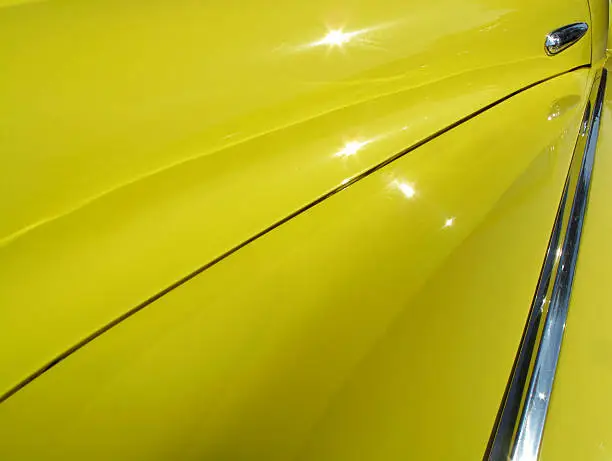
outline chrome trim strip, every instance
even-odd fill
[[[511,460],[516,461],[534,461],[538,458],[555,374],[568,312],[569,302],[586,208],[600,123],[607,74],[605,68],[594,82],[585,112],[541,273],[519,349],[485,458],[491,461]]]
[[[600,80],[593,112],[593,116],[577,182],[565,237],[561,252],[556,255],[559,267],[552,291],[547,315],[530,383],[529,390],[517,432],[512,457],[512,461],[534,460],[538,457],[543,431],[566,322],[582,229],[586,212],[595,152],[599,131],[607,74],[604,69]]]
[[[583,22],[568,25],[555,30],[551,32],[546,36],[545,43],[545,51],[550,56],[555,55],[559,53],[572,45],[585,35],[588,30],[588,25]]]

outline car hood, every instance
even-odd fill
[[[546,1],[504,0],[485,2],[367,0],[362,2],[317,0],[298,5],[247,0],[215,4],[183,0],[115,2],[0,2],[0,57],[5,65],[0,78],[0,146],[4,162],[0,184],[0,349],[0,394],[7,391],[81,340],[249,239],[363,172],[479,110],[531,84],[590,62],[590,36],[554,58],[544,55],[544,35],[560,25],[589,20],[587,3],[575,0],[552,10]]]

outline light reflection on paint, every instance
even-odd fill
[[[368,141],[351,141],[346,143],[342,149],[334,154],[334,156],[341,157],[349,157],[354,155],[362,148],[370,142]]]
[[[315,48],[338,49],[343,51],[347,48],[356,45],[367,47],[371,49],[383,49],[380,35],[376,40],[374,32],[393,27],[401,23],[398,21],[391,21],[360,29],[348,30],[347,32],[343,27],[327,28],[320,38],[314,41],[306,42],[296,46],[292,46],[286,43],[281,44],[275,48],[275,52],[297,52]]]
[[[448,228],[454,225],[455,217],[451,217],[446,219],[443,227],[446,228]]]
[[[344,46],[355,40],[353,40],[359,36],[359,42],[365,44],[372,44],[371,40],[364,37],[363,36],[371,32],[391,26],[391,22],[386,24],[381,24],[377,26],[346,32],[341,29],[331,29],[319,40],[312,42],[307,46],[312,47],[318,47],[322,46],[342,48]]]
[[[413,185],[405,182],[397,181],[393,181],[396,186],[402,193],[405,197],[409,199],[413,198],[416,194],[416,191]]]
[[[341,46],[351,41],[351,39],[358,35],[362,34],[364,31],[343,32],[342,30],[331,30],[320,40],[312,43],[311,46],[320,46],[324,45],[333,46]]]

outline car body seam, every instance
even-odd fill
[[[583,64],[542,79],[525,86],[463,117],[451,124],[418,141],[407,148],[389,157],[385,160],[344,181],[339,185],[255,234],[191,272],[93,332],[57,356],[45,365],[29,375],[0,396],[0,403],[2,403],[62,361],[111,329],[139,312],[159,299],[223,260],[287,222],[307,211],[322,202],[348,188],[352,185],[378,171],[432,140],[444,134],[496,106],[517,95],[541,84],[577,70],[591,67],[590,64]]]

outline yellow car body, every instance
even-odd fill
[[[45,460],[289,460],[495,459],[491,448],[524,329],[587,108],[605,70],[608,29],[608,0],[477,0],[315,0],[304,2],[160,0],[156,1],[0,0],[0,362],[0,459],[4,461]],[[605,263],[612,253],[608,240],[612,129],[612,91],[608,80],[601,118],[591,194],[565,336],[541,448],[541,460],[608,459],[612,440],[606,392],[612,383],[609,300]],[[546,55],[543,41],[552,30],[581,21],[590,26],[585,36],[558,55]]]

